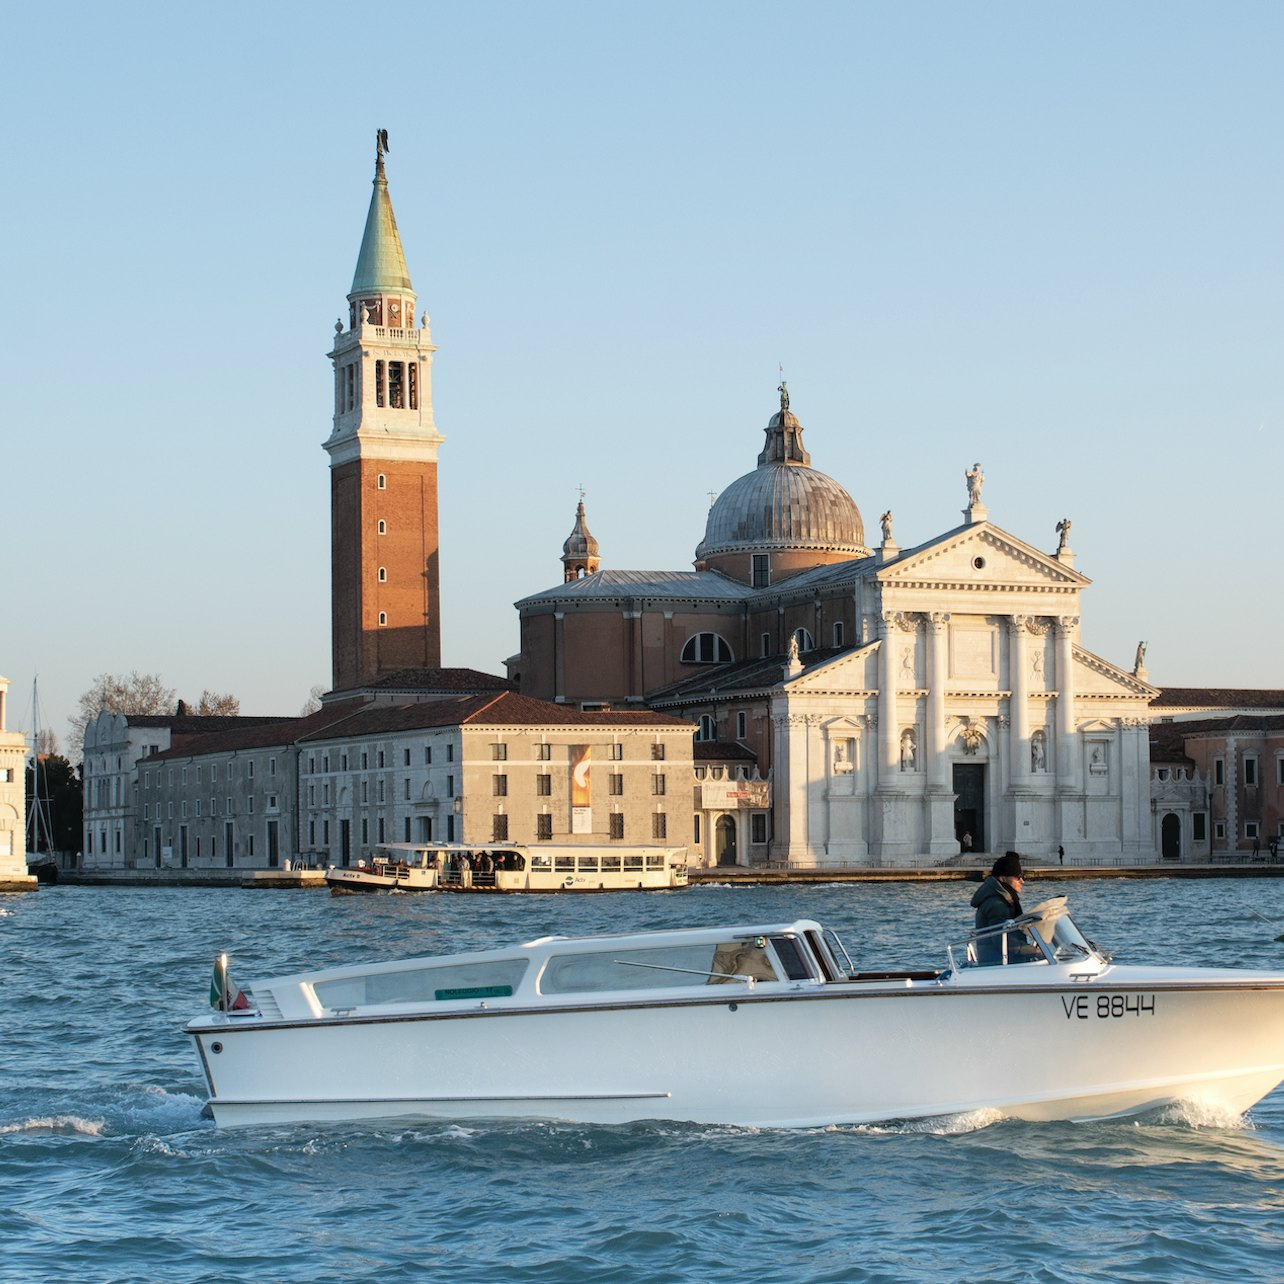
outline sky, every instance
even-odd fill
[[[60,735],[98,673],[156,673],[190,702],[206,689],[238,695],[245,714],[294,714],[329,676],[329,346],[355,267],[371,186],[375,129],[389,130],[388,179],[411,276],[437,345],[432,387],[439,430],[443,663],[498,673],[520,644],[514,601],[557,582],[580,488],[606,568],[689,569],[713,494],[753,468],[783,369],[814,465],[850,490],[872,543],[889,508],[898,544],[910,548],[960,523],[967,467],[980,461],[991,522],[1040,549],[1057,547],[1056,522],[1070,516],[1077,569],[1094,581],[1082,598],[1082,645],[1129,670],[1140,639],[1156,686],[1284,687],[1284,604],[1275,572],[1284,414],[1284,78],[1284,4],[1265,3],[757,3],[603,3],[103,5],[49,1],[9,9],[0,57],[1,239],[9,285],[0,323],[4,383],[0,670],[12,683],[8,728],[30,731],[32,678],[39,677],[40,722]]]

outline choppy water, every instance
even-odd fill
[[[788,1132],[667,1124],[614,1127],[523,1123],[298,1127],[217,1131],[201,1117],[201,1080],[180,1024],[204,1005],[212,957],[226,947],[241,979],[331,963],[506,944],[538,935],[815,916],[840,931],[863,966],[934,964],[969,921],[970,884],[692,889],[683,893],[520,898],[412,897],[332,900],[322,892],[52,888],[0,902],[0,1281],[605,1281],[1262,1281],[1284,1279],[1284,1091],[1277,1091],[1246,1118],[1199,1118],[1176,1110],[1134,1122],[1031,1125],[981,1115],[914,1124]],[[1284,880],[1162,881],[1032,885],[1028,901],[1066,889],[1081,925],[1125,962],[1177,961],[1284,968],[1284,946],[1253,911],[1284,925]],[[797,1078],[806,1079],[808,1049],[797,1049]]]

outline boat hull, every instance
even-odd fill
[[[1241,1113],[1284,1080],[1284,982],[1174,983],[1153,979],[1153,970],[1134,984],[834,987],[818,992],[540,1007],[471,1004],[466,1011],[273,1023],[230,1016],[191,1024],[209,1080],[213,1115],[220,1125],[385,1119],[543,1118],[609,1124],[655,1119],[772,1127],[799,1127],[942,1116],[985,1109],[1028,1120],[1088,1119],[1131,1114],[1183,1100]]]

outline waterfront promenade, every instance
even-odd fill
[[[978,881],[988,872],[993,857],[986,855],[963,865],[954,861],[947,864],[911,864],[896,866],[854,866],[811,868],[756,866],[693,867],[690,871],[691,884],[761,885]],[[284,870],[190,869],[62,871],[59,879],[64,885],[114,887],[242,887],[260,889],[325,888],[324,870],[313,868]],[[1120,878],[1183,879],[1284,877],[1284,860],[1193,862],[1170,861],[1136,865],[1079,863],[1047,864],[1024,862],[1031,880],[1061,880],[1070,881]]]

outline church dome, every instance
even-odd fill
[[[851,557],[867,556],[862,517],[848,492],[831,477],[810,467],[810,458],[801,441],[802,425],[788,408],[788,394],[782,384],[782,407],[765,428],[767,438],[756,469],[727,486],[708,513],[705,535],[696,552],[697,564],[717,555],[765,551],[812,550]]]

